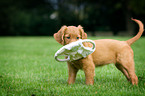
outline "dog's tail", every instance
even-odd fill
[[[139,33],[138,31],[137,35],[130,39],[126,41],[130,46],[132,44],[140,38],[144,30],[144,26],[142,22],[139,20],[131,18],[132,20],[136,22],[139,26]]]

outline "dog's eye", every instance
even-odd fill
[[[67,37],[67,39],[70,39],[70,37]]]
[[[79,39],[79,37],[76,38]]]

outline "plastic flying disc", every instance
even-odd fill
[[[91,40],[87,39],[82,40],[81,38],[80,40],[79,40],[75,42],[73,42],[64,46],[58,50],[55,54],[54,58],[58,61],[72,61],[87,57],[87,56],[95,51],[95,42]],[[92,48],[88,47],[85,47],[83,44],[83,42],[89,42],[94,46]],[[68,57],[65,59],[60,59],[57,57],[61,55],[66,56]]]

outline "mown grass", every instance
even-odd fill
[[[134,56],[135,61],[136,73],[139,78],[139,82],[138,86],[133,86],[128,82],[127,81],[121,72],[117,70],[113,64],[112,64],[105,66],[96,68],[95,73],[96,74],[95,78],[95,82],[93,86],[89,86],[85,85],[85,77],[83,71],[79,71],[75,84],[71,85],[67,85],[67,80],[68,76],[67,69],[67,64],[64,62],[62,63],[55,61],[54,56],[55,52],[62,46],[56,42],[53,38],[54,37],[0,37],[0,96],[32,96],[30,95],[37,96],[85,96],[83,95],[90,96],[121,96],[119,95],[126,96],[144,96],[145,92],[145,38],[143,37],[133,44],[132,47],[134,51],[135,57]],[[97,39],[108,38],[120,40],[126,40],[130,38],[128,37],[89,37],[89,39]]]

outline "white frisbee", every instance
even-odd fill
[[[79,40],[75,42],[73,42],[64,46],[58,50],[55,54],[54,58],[58,61],[62,62],[63,61],[72,61],[87,57],[87,56],[95,51],[95,42],[91,40],[87,39],[82,40],[81,38],[80,40]],[[83,44],[83,42],[89,42],[94,46],[92,48],[88,47],[85,47]],[[61,55],[66,56],[68,57],[65,59],[60,59],[57,57]]]

